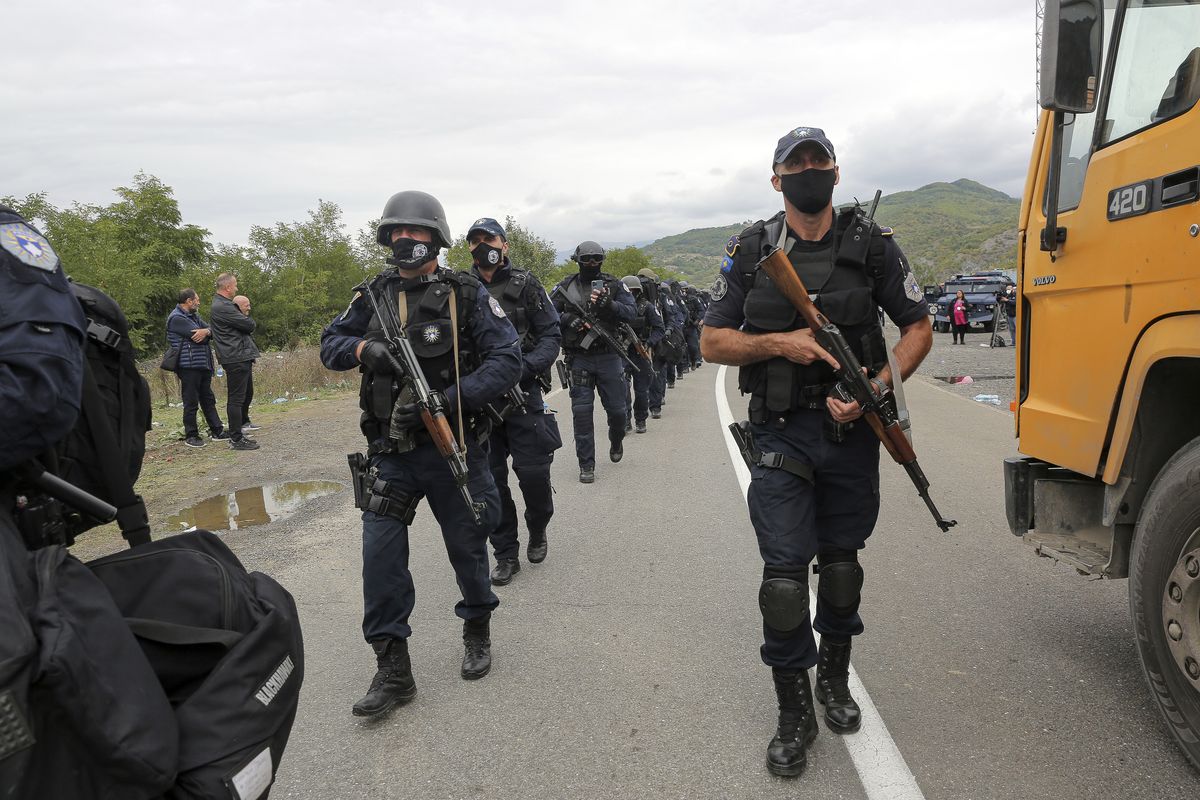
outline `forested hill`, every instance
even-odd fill
[[[1016,269],[1016,234],[1019,200],[966,178],[951,183],[937,182],[915,190],[884,195],[875,216],[878,223],[892,227],[921,284],[936,282],[952,274],[987,269]],[[727,226],[695,229],[660,239],[642,248],[657,266],[676,270],[701,285],[708,285],[716,275],[726,243],[748,223],[736,223]]]

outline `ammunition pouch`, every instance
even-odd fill
[[[356,508],[399,520],[406,525],[411,524],[421,498],[420,494],[410,495],[393,488],[391,484],[379,476],[378,471],[370,466],[369,459],[361,453],[348,454],[348,460],[351,470]]]
[[[51,545],[70,546],[74,541],[73,531],[78,529],[69,524],[70,516],[73,512],[77,518],[79,514],[62,502],[45,494],[18,495],[13,516],[17,527],[28,550],[33,551]]]
[[[811,466],[789,456],[775,452],[763,452],[759,450],[754,441],[753,433],[748,422],[731,423],[729,429],[748,468],[757,466],[772,469],[781,469],[810,483],[814,483],[814,473]]]

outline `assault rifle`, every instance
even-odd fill
[[[657,377],[657,373],[653,368],[653,355],[648,347],[637,335],[633,328],[627,323],[621,322],[620,327],[621,331],[625,334],[634,350],[638,356],[645,360],[651,373],[652,377]]]
[[[464,451],[454,436],[448,421],[445,397],[431,389],[409,340],[397,322],[399,315],[394,303],[385,293],[377,297],[373,281],[365,288],[387,344],[403,369],[402,379],[411,392],[425,428],[442,456],[449,466],[457,486],[477,525],[481,524],[485,504],[474,500],[468,487],[469,473]]]
[[[844,402],[857,401],[863,411],[863,416],[893,459],[905,469],[941,531],[947,531],[957,523],[942,517],[929,495],[929,483],[918,464],[916,454],[902,427],[894,406],[890,401],[891,389],[878,391],[865,374],[854,353],[837,327],[816,308],[806,288],[788,259],[783,246],[788,232],[785,225],[778,245],[758,263],[781,292],[803,316],[818,343],[838,362],[836,394]],[[892,375],[893,380],[901,380],[901,375]]]
[[[559,285],[552,290],[551,296],[557,294],[581,319],[585,328],[594,334],[611,349],[631,368],[636,372],[640,371],[638,367],[629,357],[625,351],[626,349],[614,336],[601,325],[599,321],[582,306],[568,295]]]

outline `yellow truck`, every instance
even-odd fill
[[[1044,555],[1071,565],[1086,575],[1129,579],[1130,606],[1143,672],[1169,731],[1192,764],[1200,767],[1200,109],[1200,0],[1046,0],[1038,87],[1042,111],[1025,187],[1020,218],[1017,330],[1017,397],[1013,405],[1020,454],[1004,463],[1006,510],[1010,528]]]

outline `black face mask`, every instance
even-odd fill
[[[579,275],[585,280],[590,281],[598,279],[600,277],[602,262],[590,263],[586,263],[580,260],[579,265]]]
[[[497,248],[490,245],[485,242],[480,242],[472,251],[472,258],[475,265],[482,269],[496,269],[502,264],[504,259],[501,248]]]
[[[798,173],[780,175],[782,194],[798,211],[807,214],[816,214],[830,205],[836,180],[836,168],[816,169],[810,168]]]
[[[432,243],[419,241],[411,238],[401,237],[391,243],[393,257],[386,262],[402,269],[416,269],[431,261],[436,259],[438,250]]]

